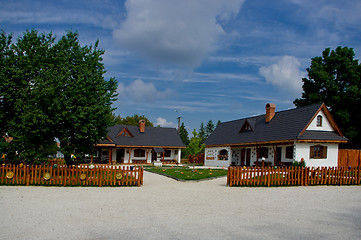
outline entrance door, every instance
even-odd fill
[[[124,149],[117,149],[116,152],[116,159],[117,163],[124,163]]]
[[[282,149],[281,147],[277,147],[276,150],[276,161],[275,165],[278,166],[279,166],[282,160]]]
[[[246,166],[250,166],[251,154],[251,149],[247,149],[246,152]]]
[[[241,149],[240,162],[240,166],[244,166],[245,162],[245,149]]]
[[[151,160],[152,162],[157,161],[157,154],[153,149],[152,154],[152,159]]]

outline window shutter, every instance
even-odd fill
[[[312,146],[310,148],[310,158],[314,158],[315,156],[315,148],[316,147]]]
[[[322,149],[322,153],[321,157],[323,158],[327,158],[327,146],[323,146]]]

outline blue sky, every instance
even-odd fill
[[[67,30],[78,31],[82,45],[91,45],[99,38],[101,48],[105,49],[104,62],[107,71],[105,78],[115,77],[118,81],[118,99],[114,104],[117,109],[115,113],[124,117],[135,114],[146,115],[154,124],[169,127],[176,127],[179,113],[189,132],[210,120],[214,122],[232,120],[265,113],[265,104],[271,102],[276,104],[276,111],[294,108],[293,100],[301,96],[302,90],[302,77],[308,76],[305,68],[309,67],[311,58],[320,55],[326,47],[334,49],[338,46],[353,47],[358,60],[361,49],[361,0],[281,0],[277,1],[261,0],[130,0],[125,1],[107,0],[69,1],[65,0],[49,1],[6,1],[0,0],[0,27],[7,33],[13,33],[15,39],[27,29],[35,29],[41,32],[52,32],[60,38]]]

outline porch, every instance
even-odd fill
[[[151,147],[147,148],[143,147],[126,147],[126,148],[110,146],[106,147],[102,146],[96,146],[94,150],[94,154],[89,157],[89,162],[96,164],[151,164],[156,161],[159,161],[165,164],[176,164],[180,163],[181,157],[181,149],[163,148]]]
[[[282,166],[288,166],[292,165],[294,157],[294,152],[295,150],[294,145],[284,144],[280,145],[273,144],[275,145],[266,145],[244,146],[230,147],[231,157],[231,166],[255,166],[259,167]]]

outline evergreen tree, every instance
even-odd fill
[[[180,127],[180,129],[179,134],[184,144],[187,146],[189,143],[188,133],[184,125],[184,123],[182,123]]]
[[[198,132],[198,136],[201,140],[202,138],[202,142],[205,140],[206,136],[206,131],[204,125],[204,124],[205,123],[201,122],[200,128]]]
[[[216,129],[221,123],[221,121],[219,119],[216,125]]]
[[[214,131],[215,127],[212,121],[213,120],[209,120],[206,126],[206,138]]]

